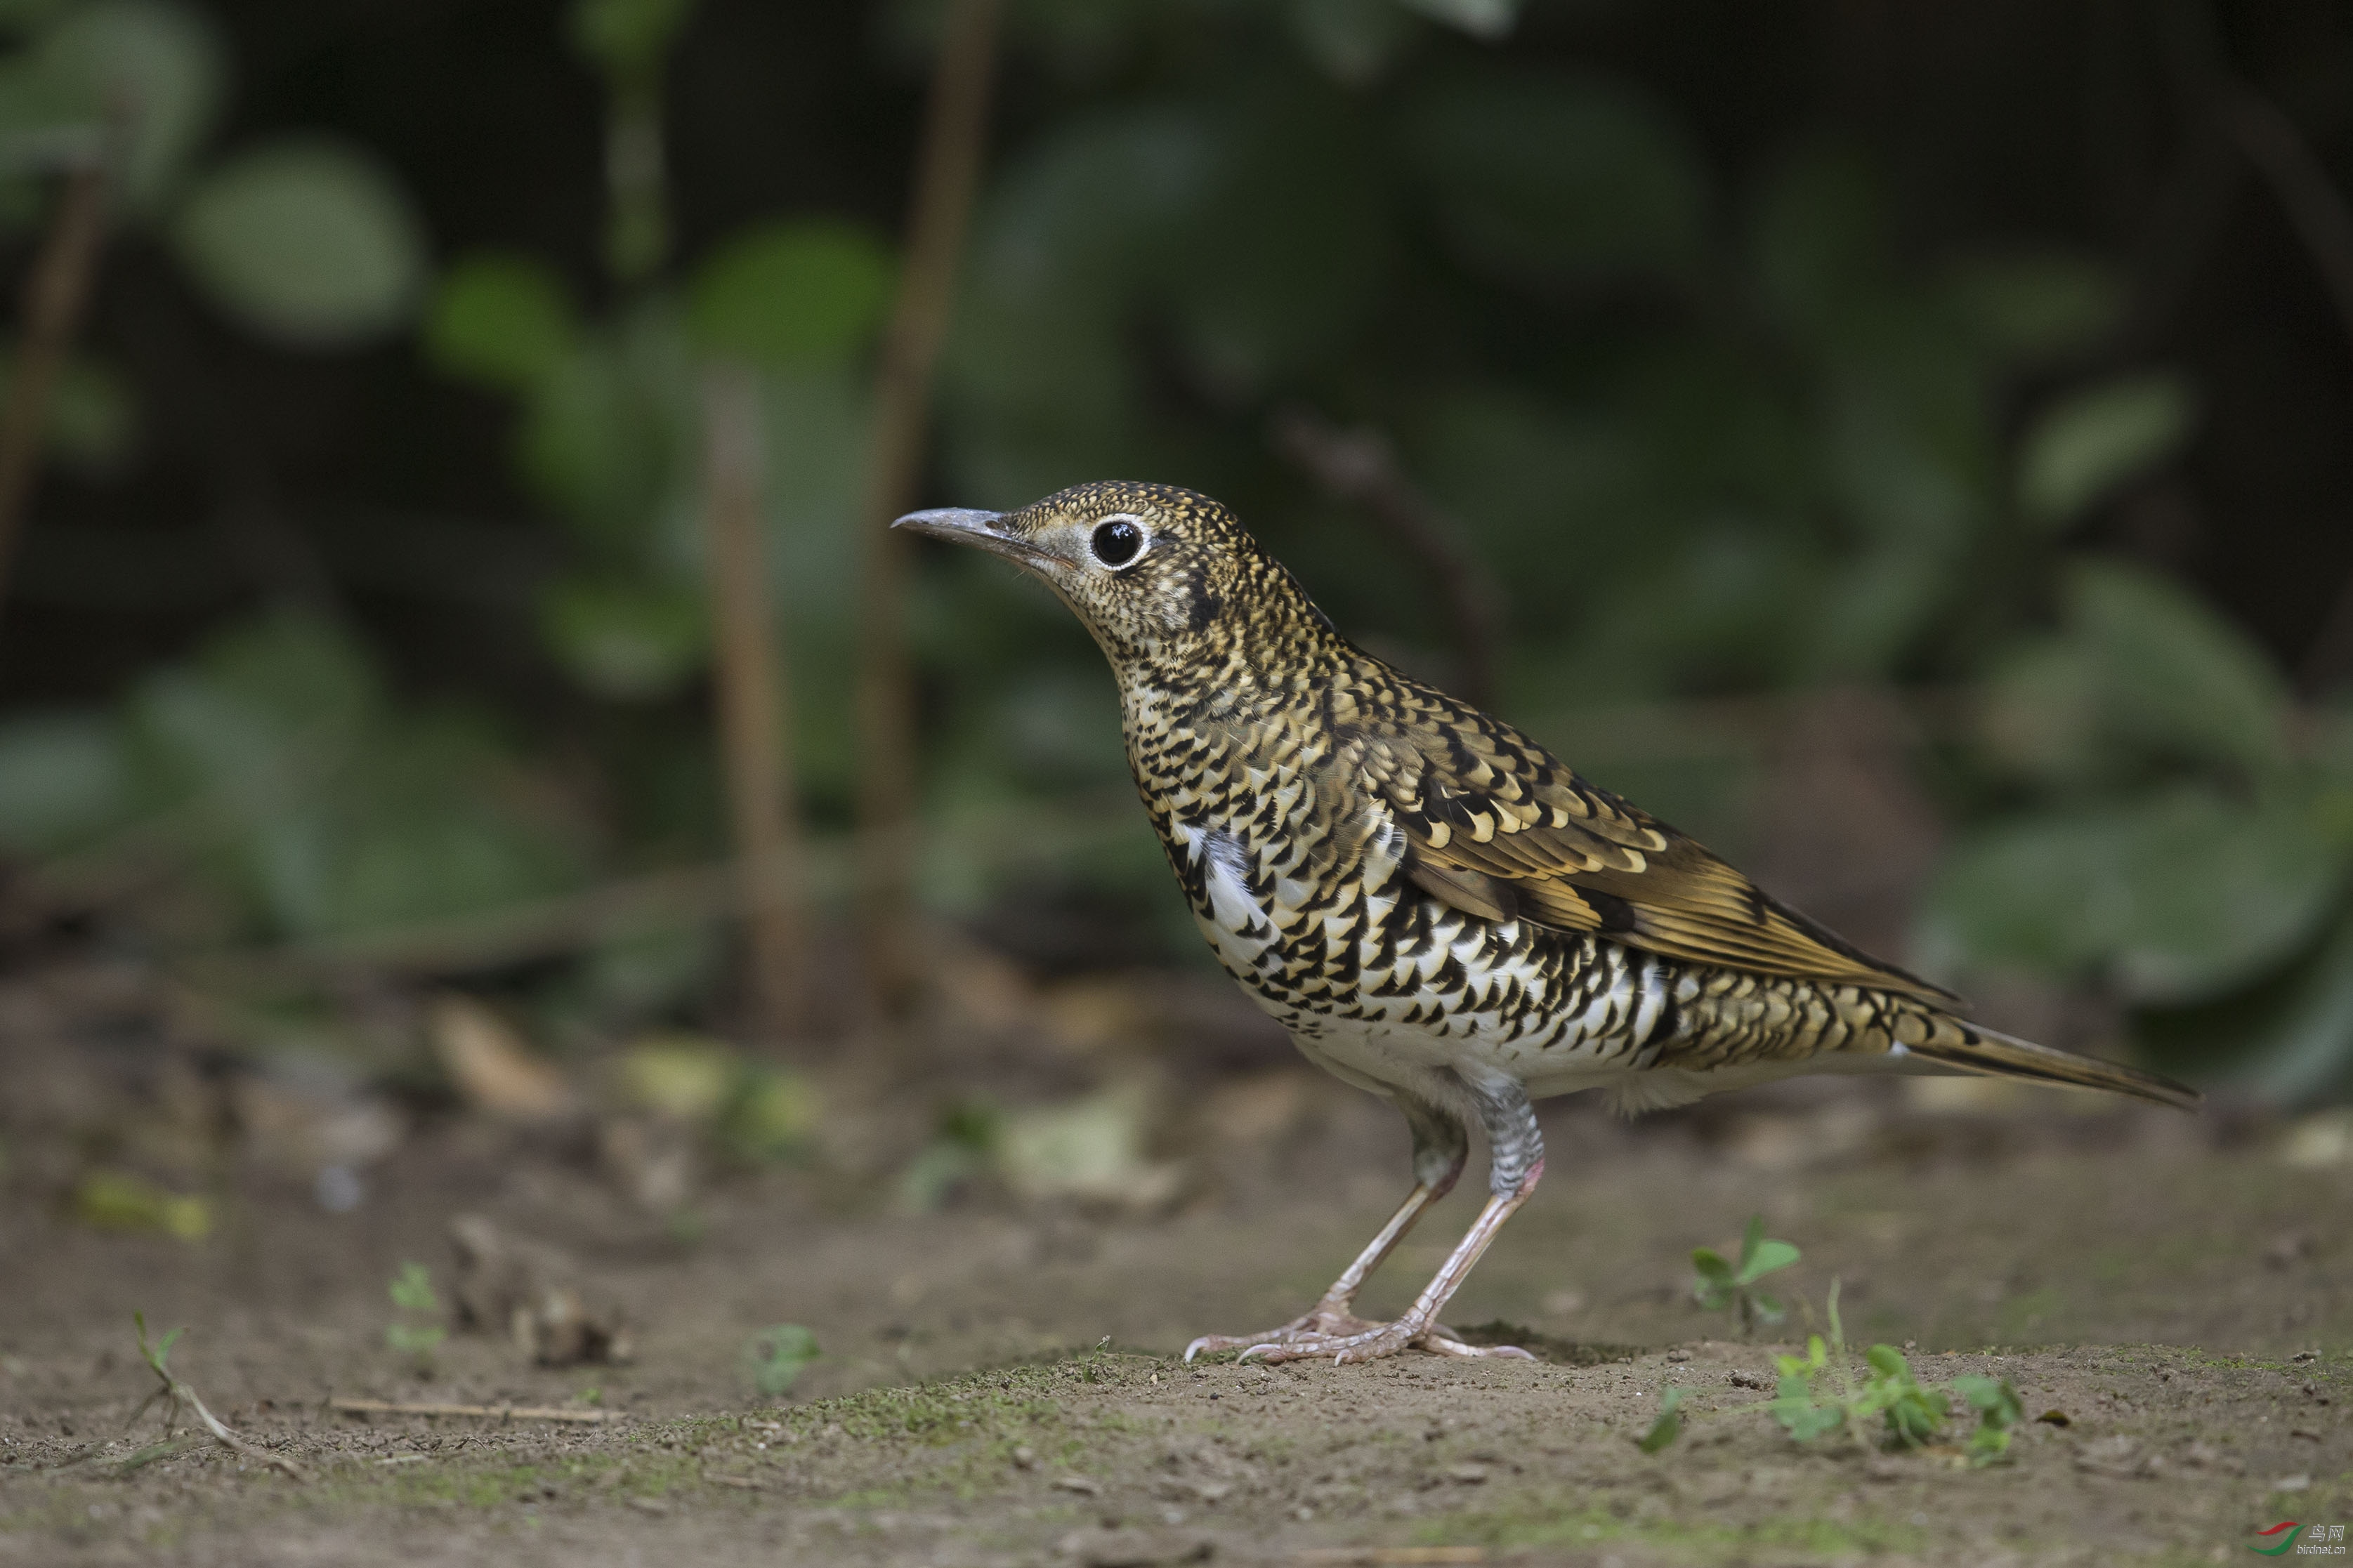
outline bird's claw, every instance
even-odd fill
[[[1316,1309],[1286,1325],[1255,1333],[1237,1336],[1208,1334],[1198,1337],[1186,1347],[1183,1360],[1189,1364],[1198,1354],[1239,1350],[1243,1353],[1237,1360],[1246,1360],[1258,1352],[1310,1338],[1348,1337],[1376,1331],[1384,1326],[1356,1318],[1342,1307],[1321,1302]]]
[[[1269,1363],[1328,1358],[1336,1364],[1381,1359],[1411,1349],[1440,1355],[1464,1358],[1535,1359],[1528,1351],[1514,1345],[1479,1346],[1469,1344],[1440,1325],[1417,1323],[1408,1319],[1383,1324],[1352,1320],[1346,1331],[1301,1331],[1299,1324],[1246,1347],[1236,1359],[1238,1363],[1255,1360]]]

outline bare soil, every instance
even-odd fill
[[[1304,1108],[1255,1142],[1196,1155],[1202,1174],[1168,1213],[1124,1216],[983,1198],[925,1215],[899,1212],[881,1184],[786,1169],[720,1183],[701,1204],[699,1236],[648,1219],[573,1151],[456,1118],[410,1140],[352,1214],[326,1214],[300,1185],[242,1174],[223,1196],[224,1224],[203,1243],[90,1231],[20,1184],[0,1214],[0,1563],[1090,1563],[1343,1562],[2116,1563],[2231,1562],[2276,1521],[2353,1522],[2353,1164],[2291,1166],[2271,1134],[2224,1137],[2216,1121],[2047,1096],[1952,1113],[1833,1089],[1621,1127],[1574,1105],[1547,1109],[1551,1173],[1449,1314],[1458,1325],[1497,1321],[1548,1357],[1535,1363],[1405,1357],[1365,1366],[1184,1366],[1176,1352],[1196,1332],[1260,1328],[1301,1310],[1378,1223],[1403,1184],[1404,1129],[1364,1098],[1313,1076],[1282,1091]],[[1775,1352],[1689,1300],[1691,1247],[1730,1245],[1752,1212],[1806,1255],[1780,1281],[1815,1314],[1837,1278],[1852,1337],[1910,1346],[1924,1379],[1980,1371],[2013,1381],[2030,1415],[2009,1464],[1969,1469],[1949,1447],[1902,1454],[1840,1437],[1799,1447],[1759,1408]],[[499,1335],[456,1334],[423,1373],[385,1346],[386,1281],[410,1258],[448,1276],[448,1220],[468,1211],[575,1258],[592,1292],[624,1304],[637,1343],[631,1364],[538,1368]],[[215,1446],[123,1467],[158,1429],[121,1430],[154,1383],[132,1349],[131,1312],[187,1330],[172,1364],[243,1436],[301,1466],[299,1480]],[[325,1408],[330,1395],[606,1409],[607,1425],[350,1416]],[[742,1348],[756,1330],[805,1323],[826,1352],[781,1405],[750,1391]],[[1368,1309],[1401,1308],[1474,1207],[1468,1189],[1451,1198],[1373,1284]],[[1702,1412],[1681,1444],[1651,1457],[1634,1446],[1673,1384]]]

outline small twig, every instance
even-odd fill
[[[2324,165],[2286,114],[2266,99],[2242,84],[2221,90],[2214,105],[2218,121],[2272,190],[2328,290],[2348,340],[2353,344],[2353,214]]]
[[[709,371],[704,386],[707,577],[717,643],[714,676],[721,743],[735,847],[746,886],[745,926],[755,1035],[771,1047],[795,1036],[805,1025],[806,894],[786,731],[786,694],[770,594],[762,500],[765,483],[759,384],[751,369],[727,364]]]
[[[935,367],[947,328],[965,230],[980,169],[1002,0],[951,0],[930,94],[913,200],[904,269],[878,365],[872,439],[865,475],[856,708],[860,745],[857,804],[860,942],[869,989],[885,1015],[902,1010],[913,990],[912,901],[916,750],[913,675],[906,644],[903,600],[912,542],[888,525],[916,500]]]
[[[181,1413],[192,1415],[217,1444],[248,1459],[273,1468],[298,1481],[305,1479],[303,1471],[292,1459],[260,1447],[237,1435],[216,1418],[193,1388],[168,1369],[165,1358],[185,1330],[174,1330],[151,1346],[142,1312],[133,1312],[141,1356],[160,1379],[161,1387],[133,1415],[132,1425],[160,1398],[165,1405],[165,1442],[131,1456],[126,1462],[145,1463],[163,1457]]]
[[[1493,700],[1497,663],[1503,640],[1504,595],[1485,563],[1463,545],[1458,530],[1404,473],[1388,441],[1375,430],[1342,428],[1312,408],[1295,405],[1278,409],[1270,420],[1269,437],[1275,450],[1334,496],[1361,508],[1428,572],[1461,659],[1461,695],[1476,707]]]
[[[21,348],[5,407],[0,407],[0,601],[5,601],[7,581],[46,435],[54,389],[86,308],[104,236],[105,176],[102,159],[91,157],[76,163],[68,173],[58,208],[26,285]]]
[[[490,1419],[501,1421],[547,1421],[597,1425],[624,1419],[622,1413],[593,1409],[415,1402],[393,1402],[333,1396],[326,1402],[330,1411],[358,1415],[389,1415]]]

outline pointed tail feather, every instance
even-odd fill
[[[2166,1078],[2098,1058],[2053,1048],[1996,1031],[1978,1024],[1948,1021],[1947,1027],[1935,1030],[1929,1041],[1909,1047],[1910,1055],[1970,1073],[2111,1090],[2185,1110],[2194,1109],[2203,1098],[2199,1091]]]

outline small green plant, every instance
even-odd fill
[[[122,1430],[127,1436],[156,1404],[163,1405],[164,1426],[162,1440],[113,1462],[119,1475],[183,1451],[185,1445],[174,1441],[174,1432],[182,1417],[191,1417],[208,1433],[212,1441],[248,1460],[274,1468],[297,1480],[304,1479],[302,1468],[290,1458],[259,1447],[237,1436],[210,1412],[194,1388],[168,1368],[168,1356],[185,1329],[174,1329],[151,1343],[142,1310],[133,1313],[139,1355],[159,1379],[159,1384],[135,1410]],[[100,1445],[92,1444],[69,1463],[78,1463],[93,1456]]]
[[[388,1285],[388,1295],[397,1311],[417,1317],[438,1316],[442,1308],[430,1281],[429,1270],[421,1263],[408,1260]],[[385,1331],[385,1342],[391,1350],[414,1361],[421,1370],[429,1367],[435,1352],[446,1337],[446,1330],[438,1322],[419,1323],[396,1319]]]
[[[798,1324],[781,1324],[761,1331],[747,1342],[743,1358],[746,1373],[755,1390],[765,1398],[779,1398],[790,1390],[807,1366],[820,1355],[817,1342],[811,1331]]]
[[[1683,1433],[1681,1408],[1686,1391],[1681,1387],[1670,1386],[1662,1393],[1659,1415],[1650,1429],[1638,1441],[1638,1447],[1644,1454],[1656,1454],[1674,1443]]]
[[[1956,1379],[1952,1388],[1978,1416],[1964,1450],[1972,1465],[1981,1466],[1996,1462],[2005,1458],[2015,1428],[2023,1417],[2021,1396],[2006,1379],[1995,1379],[1978,1374],[1968,1374]]]
[[[1865,1353],[1865,1374],[1859,1382],[1845,1343],[1838,1305],[1839,1285],[1834,1279],[1827,1300],[1831,1336],[1827,1344],[1820,1334],[1810,1335],[1804,1355],[1778,1357],[1780,1382],[1769,1410],[1798,1441],[1809,1441],[1842,1428],[1859,1436],[1874,1416],[1883,1417],[1891,1442],[1902,1447],[1919,1447],[1935,1436],[1950,1415],[1950,1393],[1921,1384],[1900,1351],[1886,1344],[1873,1345]]]
[[[1763,1405],[1797,1442],[1807,1443],[1843,1431],[1860,1444],[1875,1418],[1883,1425],[1888,1446],[1908,1448],[1923,1447],[1942,1435],[1959,1405],[1976,1413],[1977,1420],[1961,1451],[1972,1467],[1994,1463],[2004,1457],[2023,1411],[2018,1393],[2006,1380],[1967,1374],[1947,1386],[1922,1384],[1900,1349],[1882,1342],[1865,1351],[1860,1376],[1844,1337],[1838,1302],[1839,1282],[1833,1279],[1826,1306],[1831,1335],[1810,1334],[1803,1353],[1777,1357],[1779,1377],[1775,1397]],[[1662,1395],[1659,1415],[1637,1444],[1644,1453],[1659,1453],[1677,1441],[1683,1430],[1683,1389],[1669,1387]],[[1723,1414],[1761,1407],[1751,1404]]]
[[[1694,1289],[1694,1300],[1706,1310],[1736,1310],[1744,1334],[1753,1333],[1757,1322],[1779,1323],[1788,1314],[1782,1303],[1753,1288],[1757,1279],[1797,1263],[1801,1257],[1799,1247],[1788,1242],[1765,1237],[1762,1215],[1752,1215],[1746,1227],[1736,1264],[1706,1247],[1695,1249],[1692,1257],[1697,1274]]]

